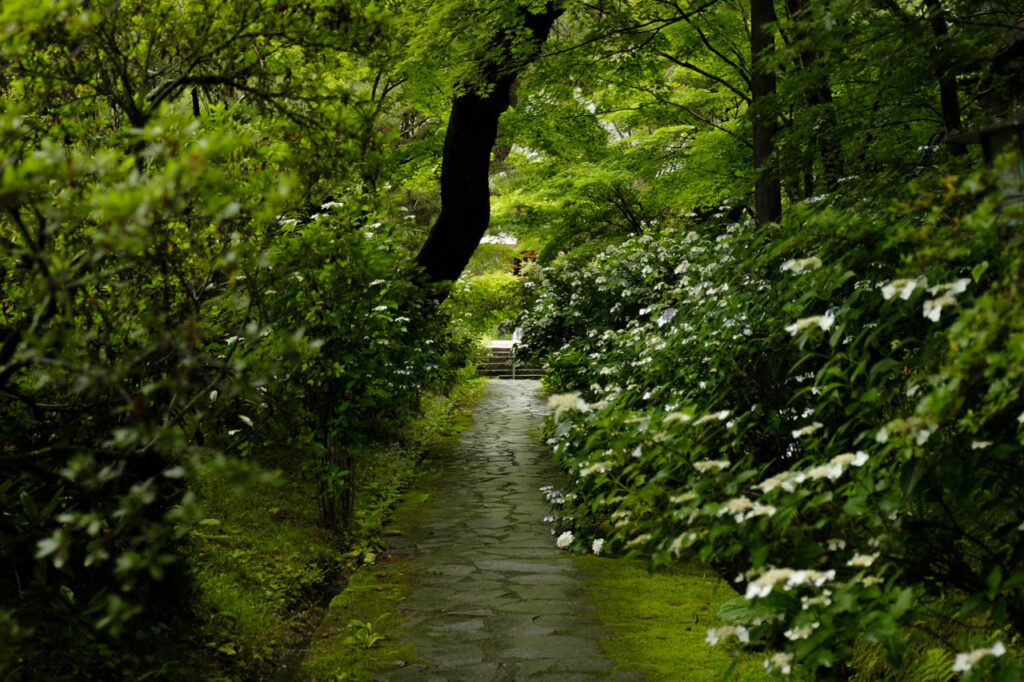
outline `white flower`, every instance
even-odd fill
[[[681,412],[671,412],[664,418],[663,423],[667,424],[676,421],[688,422],[692,420],[692,416],[688,414]]]
[[[748,583],[745,597],[749,599],[768,596],[774,588],[780,582],[787,582],[793,573],[792,569],[784,568],[772,568],[767,571],[755,579]]]
[[[717,510],[717,516],[723,516],[730,513],[738,524],[745,519],[746,513],[754,509],[754,503],[746,497],[737,497],[727,501]]]
[[[642,449],[639,445],[631,452],[631,457],[635,459],[640,459],[642,456]]]
[[[990,647],[976,649],[969,652],[962,653],[958,653],[952,666],[952,672],[969,672],[973,667],[976,664],[986,657],[991,656],[999,657],[1005,654],[1006,649],[1001,641],[997,641]]]
[[[931,425],[923,425],[917,432],[915,436],[915,441],[917,445],[922,445],[929,440],[930,436],[937,430],[938,426],[933,424]]]
[[[695,425],[699,425],[709,421],[717,420],[722,421],[728,418],[730,411],[726,410],[721,411],[704,415],[694,422]]]
[[[595,538],[592,543],[592,550],[595,555],[600,555],[603,549],[604,543],[605,545],[605,540],[601,538]]]
[[[984,449],[990,447],[993,443],[990,441],[972,441],[971,448],[974,450]]]
[[[390,308],[386,305],[379,305],[373,308],[374,313],[375,312],[381,312],[388,311],[389,309]]]
[[[321,207],[322,210],[329,210],[333,208],[340,207],[344,207],[344,202],[331,201],[322,204]]]
[[[724,470],[728,468],[731,463],[727,460],[705,460],[692,463],[694,467],[699,473],[704,473],[713,469]]]
[[[796,473],[791,471],[785,471],[771,477],[760,483],[753,486],[760,489],[766,494],[780,487],[789,492],[794,492],[796,484],[800,482]]]
[[[846,541],[842,539],[831,539],[827,541],[827,549],[830,551],[835,551],[845,549],[847,545]]]
[[[850,466],[857,467],[861,467],[868,461],[869,457],[864,451],[859,451],[855,453],[845,453],[835,456],[829,463],[836,466],[846,467]]]
[[[956,299],[950,295],[945,295],[934,299],[926,300],[923,305],[923,316],[934,322],[938,322],[940,318],[942,309],[944,307],[952,306],[956,304]]]
[[[908,300],[915,289],[927,287],[927,280],[924,276],[913,279],[901,279],[893,280],[882,286],[882,294],[885,300],[889,300],[893,298],[897,295],[904,300]]]
[[[570,531],[565,531],[557,538],[556,542],[556,546],[561,549],[564,549],[573,543],[574,537],[573,533]]]
[[[251,427],[253,426],[253,422],[248,416],[244,415],[239,415],[239,420],[246,424],[246,425]]]
[[[209,400],[212,404],[213,403],[217,400],[219,395],[219,391],[216,389],[210,391],[209,396]]]
[[[670,308],[665,311],[658,317],[656,322],[658,327],[662,327],[669,323],[673,319],[677,312],[676,308]]]
[[[879,556],[878,552],[873,554],[857,554],[847,561],[846,565],[852,567],[866,568],[871,566]]]
[[[876,442],[881,443],[886,443],[889,437],[889,433],[886,427],[882,427],[876,434],[875,438]]]
[[[769,517],[774,516],[777,511],[776,507],[772,505],[764,505],[759,502],[755,502],[753,508],[741,519],[744,521],[760,516],[767,516]]]
[[[580,470],[580,476],[587,476],[599,473],[604,473],[610,470],[614,464],[613,462],[604,461],[592,464]]]
[[[793,654],[779,652],[768,658],[764,659],[764,668],[766,672],[778,671],[785,675],[789,675],[792,670],[792,665],[794,658]]]
[[[549,408],[555,410],[555,419],[559,419],[564,412],[572,410],[581,411],[588,411],[590,407],[580,396],[578,392],[563,394],[557,394],[550,396],[547,403]]]
[[[807,329],[816,325],[823,331],[827,331],[834,325],[835,317],[832,312],[828,312],[824,315],[813,316],[799,319],[794,323],[785,327],[785,331],[789,332],[793,336]]]
[[[814,423],[792,431],[792,438],[798,438],[812,434],[823,427],[822,422],[812,422]]]
[[[828,463],[811,468],[799,475],[805,480],[819,480],[828,478],[834,481],[843,475],[843,467]]]
[[[684,504],[691,501],[695,500],[697,497],[696,493],[692,492],[688,492],[677,495],[670,496],[669,501],[674,504]]]
[[[784,262],[780,268],[781,271],[789,271],[795,274],[801,274],[806,271],[812,271],[822,267],[822,261],[817,257],[809,257],[802,259],[791,259]]]
[[[241,431],[239,430],[241,429],[231,429],[233,430],[228,430],[227,432],[229,436],[233,436]]]
[[[713,646],[723,641],[734,638],[743,643],[750,643],[749,632],[744,626],[737,626],[728,625],[720,627],[708,629],[705,638],[705,642]]]
[[[928,291],[934,296],[944,293],[954,296],[964,293],[971,280],[966,278],[960,278],[953,282],[932,286]]]
[[[786,638],[794,641],[808,638],[820,625],[820,624],[816,622],[804,626],[792,628],[784,632]]]
[[[813,607],[818,606],[826,607],[832,604],[830,596],[833,593],[829,590],[824,590],[821,596],[809,597],[805,596],[801,598],[802,610],[807,610]]]
[[[811,569],[793,570],[785,582],[784,589],[789,589],[807,584],[812,584],[817,587],[820,587],[828,581],[834,580],[835,576],[835,570],[819,571]]]

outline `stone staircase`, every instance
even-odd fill
[[[543,372],[539,367],[524,363],[515,360],[512,349],[512,342],[506,341],[495,341],[488,345],[489,354],[487,360],[482,364],[478,366],[478,374],[487,377],[505,379],[541,379]]]

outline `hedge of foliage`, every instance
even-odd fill
[[[188,614],[188,586],[181,560],[182,539],[201,516],[190,482],[207,467],[218,467],[241,483],[264,477],[252,462],[292,457],[307,462],[327,527],[342,527],[351,511],[353,463],[350,446],[373,437],[415,408],[421,389],[450,383],[470,354],[470,339],[453,333],[413,278],[404,219],[387,217],[356,195],[348,204],[322,199],[310,205],[311,187],[291,164],[305,153],[287,143],[288,122],[239,105],[197,120],[184,102],[154,108],[143,126],[132,127],[100,101],[80,105],[59,80],[27,76],[4,85],[22,96],[0,112],[0,211],[0,448],[0,677],[120,676],[142,664],[128,652],[159,651],[170,621]],[[44,106],[63,106],[81,118],[36,115]]]
[[[657,566],[694,553],[734,580],[741,596],[722,609],[731,626],[707,631],[708,642],[769,647],[766,670],[787,674],[798,664],[822,678],[847,679],[854,651],[873,641],[896,666],[915,630],[938,618],[937,628],[949,635],[944,670],[1004,680],[1019,679],[1019,656],[1011,652],[1024,626],[1024,383],[1024,257],[1020,201],[1002,197],[989,174],[926,178],[898,204],[867,200],[881,186],[792,205],[784,224],[727,223],[727,205],[714,219],[637,235],[582,265],[568,257],[548,268],[539,303],[526,320],[524,342],[547,355],[549,385],[556,390],[549,442],[572,480],[569,489],[549,493],[561,507],[559,545],[581,552],[647,553]]]

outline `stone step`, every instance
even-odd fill
[[[504,346],[490,348],[488,358],[478,366],[477,370],[480,375],[487,377],[506,379],[540,379],[543,375],[543,371],[538,367],[527,364],[520,364],[516,362],[511,348]]]

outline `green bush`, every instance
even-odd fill
[[[456,282],[445,305],[452,315],[457,317],[461,325],[479,334],[495,337],[510,335],[519,316],[532,298],[531,292],[536,286],[534,281],[506,272],[492,272],[475,276],[466,274]]]
[[[331,76],[381,26],[346,5],[263,13],[254,25],[252,3],[36,3],[4,2],[0,47],[0,279],[0,550],[0,677],[138,676],[159,671],[162,642],[172,623],[188,629],[190,585],[182,560],[184,537],[203,515],[190,488],[195,480],[214,475],[231,486],[262,480],[261,466],[297,457],[314,476],[324,527],[340,530],[353,513],[352,478],[361,442],[385,432],[414,410],[421,390],[449,385],[469,356],[469,336],[449,333],[445,319],[412,280],[408,222],[395,219],[385,200],[368,201],[345,165],[359,144],[322,154],[338,138],[373,135],[356,98]]]
[[[799,663],[823,678],[844,678],[853,653],[866,642],[876,642],[895,666],[932,599],[955,602],[952,645],[963,654],[956,669],[1016,680],[1019,654],[998,655],[1024,627],[1024,520],[1021,516],[1024,341],[1020,206],[1004,200],[984,173],[958,179],[933,173],[898,204],[867,201],[870,190],[793,206],[782,226],[711,222],[631,238],[580,268],[550,267],[537,307],[528,318],[523,339],[534,349],[546,351],[551,386],[567,393],[554,397],[549,441],[573,480],[569,489],[551,494],[565,508],[558,529],[578,552],[600,539],[610,551],[647,554],[660,565],[692,552],[735,580],[743,596],[722,612],[736,627],[709,634],[709,642],[740,637],[779,650],[765,665],[776,672]]]

